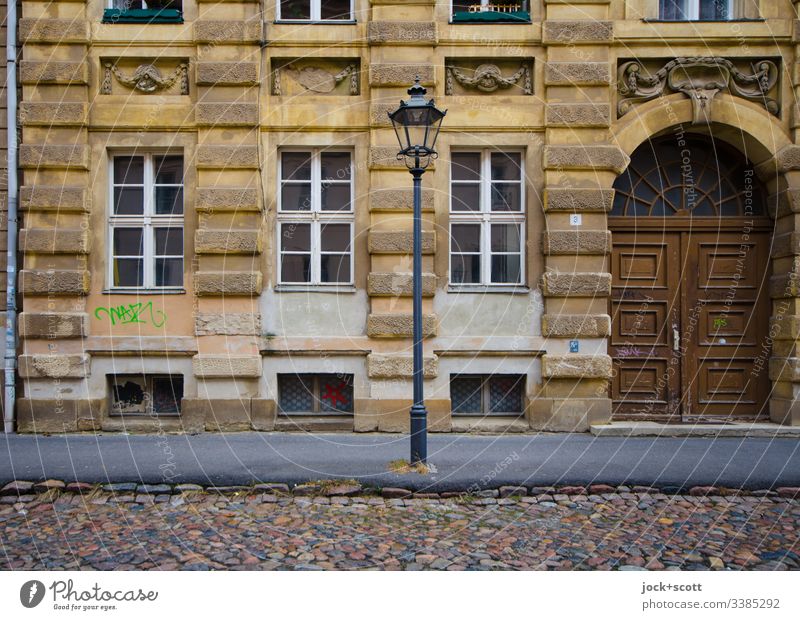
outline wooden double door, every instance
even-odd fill
[[[727,229],[690,227],[677,231],[668,223],[670,230],[635,231],[617,230],[613,231],[611,316],[612,326],[609,348],[614,370],[611,388],[614,419],[635,419],[668,422],[690,422],[751,419],[766,415],[769,391],[767,342],[771,301],[768,296],[770,232],[741,225]]]

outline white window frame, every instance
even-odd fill
[[[119,8],[120,7],[115,7],[115,0],[107,0],[106,4],[109,9]],[[142,9],[145,10],[149,9],[148,5],[146,0],[141,0],[142,4]],[[178,10],[182,11],[182,7]]]
[[[355,186],[354,153],[352,148],[325,147],[288,146],[278,150],[277,200],[278,204],[276,234],[277,268],[277,284],[282,289],[315,287],[323,289],[350,288],[354,285],[354,206]],[[349,255],[350,259],[350,279],[346,282],[321,282],[321,231],[323,226],[328,224],[348,224],[350,229]],[[284,153],[311,153],[311,200],[310,209],[306,211],[292,210],[284,210],[282,203],[282,186],[283,182],[282,159]],[[350,204],[348,210],[332,211],[323,211],[321,207],[322,194],[321,161],[323,152],[347,152],[350,156],[350,180],[334,181],[335,184],[349,185],[350,193]],[[310,282],[283,282],[282,277],[282,254],[306,254],[306,252],[282,252],[281,243],[283,227],[298,224],[310,224],[311,257]],[[327,254],[337,254],[337,252],[323,252]]]
[[[504,2],[503,0],[478,0],[472,3],[475,4],[479,4],[483,7],[493,4],[520,4],[520,11],[525,11],[524,7],[526,3],[526,0],[509,0]],[[454,12],[454,4],[453,0],[450,0],[450,15],[452,19]],[[527,11],[530,13],[530,10]],[[528,2],[531,0],[527,0]]]
[[[110,151],[108,158],[108,177],[107,260],[107,289],[115,291],[184,291],[186,262],[185,233],[185,214],[186,210],[185,187],[186,162],[183,150],[168,150],[129,151]],[[143,190],[144,198],[142,215],[114,215],[114,189],[117,184],[114,177],[114,158],[119,157],[139,156],[144,158]],[[129,286],[118,286],[114,284],[114,232],[115,228],[134,228],[143,230],[143,283],[141,287]],[[154,214],[155,196],[155,175],[154,158],[168,155],[181,156],[183,160],[183,184],[159,184],[168,187],[183,187],[183,211],[181,215],[161,214]],[[182,272],[183,276],[181,285],[163,286],[155,286],[155,264],[156,260],[154,232],[156,228],[178,228],[182,231],[183,261]],[[171,255],[159,255],[159,258],[178,257]],[[130,187],[134,184],[123,184]]]
[[[450,197],[449,201],[448,282],[449,288],[458,290],[469,289],[510,288],[517,289],[526,287],[526,230],[527,212],[525,182],[525,151],[520,148],[475,148],[460,148],[451,150],[453,154],[462,153],[479,153],[481,158],[480,179],[477,183],[480,185],[480,210],[476,211],[453,210],[453,183],[465,183],[452,178],[452,161],[449,167],[449,185]],[[520,277],[518,282],[495,283],[491,281],[491,224],[518,224],[520,232]],[[520,211],[491,211],[491,153],[518,153],[520,157]],[[453,245],[452,226],[460,224],[481,224],[480,244],[481,272],[481,281],[476,283],[464,283],[454,282],[451,277],[452,271]],[[471,254],[467,252],[456,252],[460,254]]]
[[[276,21],[287,23],[346,23],[355,22],[354,8],[355,0],[350,0],[349,18],[345,19],[322,19],[321,14],[321,4],[320,0],[309,0],[310,4],[310,19],[301,19],[283,18],[281,14],[282,9],[280,0],[276,0]]]
[[[702,0],[686,0],[686,21],[700,21],[700,7]],[[713,0],[716,2],[725,3],[727,7],[727,22],[737,18],[733,14],[733,0]],[[685,21],[683,20],[668,20],[671,21]],[[658,17],[663,18],[663,14]]]

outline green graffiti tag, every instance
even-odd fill
[[[112,326],[138,323],[145,324],[149,322],[156,327],[160,327],[164,325],[166,321],[166,317],[165,313],[159,310],[154,310],[152,301],[145,303],[134,303],[112,307],[97,307],[94,314],[98,320],[102,320],[101,314],[105,313],[106,317],[110,320]]]
[[[716,329],[723,328],[727,326],[727,320],[724,318],[719,317],[721,318],[715,318],[713,322],[713,328]]]

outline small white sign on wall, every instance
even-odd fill
[[[570,224],[573,226],[580,226],[582,223],[582,215],[580,214],[570,214]]]

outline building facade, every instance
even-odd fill
[[[797,7],[788,0],[530,0],[507,4],[437,0],[190,0],[161,2],[23,1],[21,20],[21,310],[17,429],[22,432],[113,431],[317,430],[396,431],[407,429],[411,392],[411,183],[387,116],[417,76],[447,113],[438,142],[439,157],[423,177],[425,385],[431,430],[581,430],[616,419],[675,421],[769,420],[800,425],[800,357],[796,352],[800,326],[800,146],[797,142]]]

